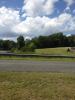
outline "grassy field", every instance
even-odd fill
[[[58,48],[52,48],[40,49],[36,49],[35,52],[37,54],[44,54],[57,55],[75,55],[75,52],[67,52],[68,47],[62,47]]]
[[[35,52],[20,52],[18,53],[25,54],[44,54],[57,55],[62,55],[71,56],[75,56],[75,52],[67,52],[68,47],[62,47],[58,48],[52,48],[40,49],[36,49]],[[0,56],[0,60],[25,60],[38,61],[66,61],[70,62],[68,61],[75,62],[75,58],[52,58],[38,57],[17,57],[11,56],[13,57],[6,56],[8,57],[4,56]]]
[[[27,52],[17,51],[14,53],[21,54],[44,54],[57,55],[75,55],[75,52],[67,52],[67,49],[71,47],[59,47],[57,48],[49,48],[39,49],[35,49],[35,52]]]
[[[30,73],[26,72],[0,72],[0,100],[75,100],[75,73],[50,73],[46,72],[42,73],[40,72],[38,73],[34,72]]]

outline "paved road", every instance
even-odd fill
[[[75,72],[75,62],[71,63],[72,62],[56,62],[42,61],[31,61],[17,60],[0,60],[0,71],[38,71],[36,72],[40,71],[45,72],[43,71],[56,72]]]

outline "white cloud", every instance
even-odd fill
[[[65,35],[68,37],[72,35],[70,34]]]
[[[64,10],[64,12],[71,13],[71,10],[69,6],[67,6]]]
[[[75,0],[63,0],[68,4],[66,5],[71,6],[74,2],[75,4]]]
[[[23,10],[27,16],[33,16],[31,17],[39,16],[43,16],[52,14],[54,10],[54,4],[59,0],[24,0],[24,3]]]
[[[13,33],[12,28],[14,26],[20,22],[20,20],[19,11],[14,10],[9,8],[3,7],[1,7],[0,10],[0,37],[12,37],[16,35],[17,34]]]
[[[42,0],[41,2],[38,0],[39,1],[35,0],[36,1],[41,3],[39,6],[38,4],[39,8],[42,7],[44,7],[44,10],[41,8],[41,10],[39,9],[35,9],[38,7],[36,5],[34,10],[34,6],[30,8],[32,9],[29,10],[25,10],[28,12],[24,13],[25,15],[21,17],[27,17],[22,22],[20,14],[19,15],[19,11],[9,8],[3,7],[0,8],[0,38],[7,39],[16,39],[16,37],[20,35],[24,35],[26,37],[33,37],[41,35],[49,35],[55,32],[59,32],[70,33],[70,32],[72,33],[73,32],[74,34],[75,30],[75,16],[73,16],[69,13],[63,12],[65,13],[60,14],[58,17],[50,18],[45,15],[47,15],[52,13],[53,11],[52,12],[51,8],[55,8],[54,7],[52,4],[52,7],[50,8],[49,7],[47,3],[47,2],[55,2],[58,0],[46,0],[46,3],[45,0]],[[30,0],[26,0],[25,2],[32,1]],[[68,8],[65,9],[69,10],[69,6]],[[25,6],[27,4],[26,2]],[[53,4],[55,3],[51,3]],[[41,13],[42,11],[42,15]],[[35,16],[34,14],[35,12]]]
[[[51,34],[55,32],[69,32],[73,31],[71,32],[75,31],[75,17],[74,17],[70,14],[64,13],[58,16],[59,17],[52,18],[44,17],[46,16],[40,17],[38,16],[34,18],[30,17],[27,17],[26,20],[23,21],[14,27],[13,30],[15,30],[16,33],[20,33],[19,32],[23,34],[24,36],[33,37],[41,35],[47,35]]]

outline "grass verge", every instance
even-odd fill
[[[41,72],[43,73],[39,72],[40,73],[34,72],[29,72],[31,73],[27,72],[0,72],[0,100],[75,100],[75,73],[55,73]]]
[[[70,62],[75,62],[75,58],[50,58],[38,57],[18,57],[10,56],[12,57],[8,56],[0,56],[0,60],[21,60],[34,61],[57,61]]]

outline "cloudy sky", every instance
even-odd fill
[[[19,35],[23,35],[25,37],[35,37],[41,35],[49,35],[55,32],[63,32],[65,34],[75,34],[75,0],[0,0],[0,39],[13,39],[15,40]]]

